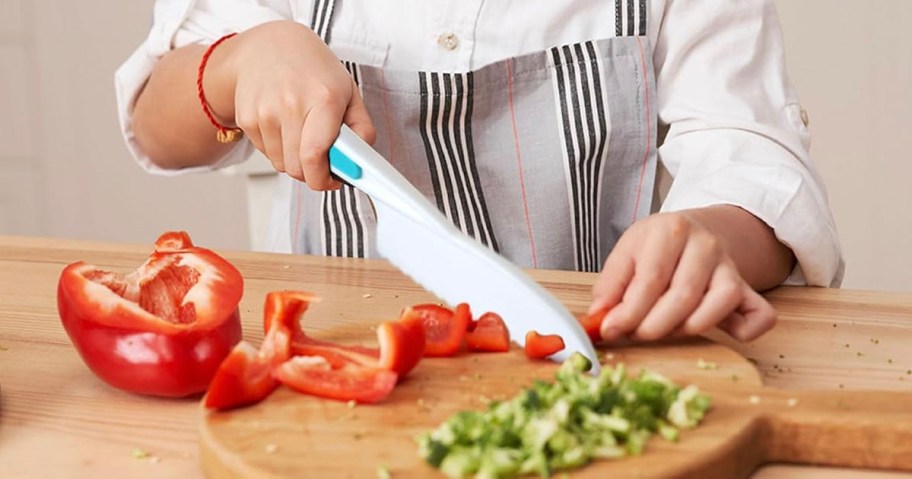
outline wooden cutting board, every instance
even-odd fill
[[[612,461],[598,461],[570,473],[571,477],[635,477],[746,478],[760,465],[769,461],[912,471],[912,395],[899,393],[831,391],[787,391],[763,387],[760,375],[752,363],[725,346],[701,340],[682,343],[618,348],[604,353],[604,363],[625,363],[635,371],[640,367],[653,369],[681,383],[693,383],[712,396],[713,407],[700,427],[683,433],[680,441],[672,445],[654,436],[642,456]],[[211,478],[376,477],[377,466],[386,466],[394,478],[437,477],[437,473],[418,457],[415,436],[435,427],[459,410],[484,408],[487,400],[510,398],[534,379],[550,379],[557,367],[554,363],[528,361],[518,349],[504,354],[468,354],[452,359],[425,359],[384,403],[350,408],[345,404],[301,395],[283,387],[259,405],[229,412],[203,412],[200,427],[200,451],[203,470]],[[339,341],[368,340],[372,333],[363,329],[322,330],[320,338]],[[701,369],[697,365],[699,359],[716,364],[716,369]]]

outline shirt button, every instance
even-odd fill
[[[808,113],[803,107],[800,111],[800,116],[801,120],[805,127],[809,127],[809,117]]]
[[[459,39],[454,33],[450,32],[451,33],[444,33],[439,36],[437,40],[438,44],[442,47],[448,50],[454,50],[458,48],[459,43]]]

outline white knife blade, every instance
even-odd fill
[[[599,364],[593,345],[577,320],[557,299],[516,266],[458,229],[387,161],[344,125],[330,153],[331,172],[362,191],[372,199],[377,217],[377,246],[379,253],[422,286],[452,306],[462,302],[468,303],[476,316],[488,311],[496,312],[505,320],[512,341],[524,346],[526,332],[533,330],[541,334],[557,334],[564,340],[565,349],[550,358],[560,362],[575,352],[580,352],[593,362],[593,373],[597,373]]]

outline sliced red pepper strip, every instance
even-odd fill
[[[343,401],[353,400],[360,403],[375,403],[387,397],[395,387],[397,380],[397,373],[385,369],[361,367],[349,364],[339,368],[333,368],[327,360],[321,357],[309,356],[295,356],[278,367],[274,372],[279,381],[297,391],[321,397]]]
[[[297,356],[319,356],[327,360],[332,367],[336,368],[349,364],[353,364],[370,367],[378,367],[380,353],[378,349],[365,347],[340,345],[333,343],[312,338],[305,335],[296,338],[292,343],[292,355]]]
[[[502,318],[497,313],[489,312],[484,314],[477,320],[472,322],[472,326],[466,337],[466,343],[467,349],[471,351],[490,352],[505,352],[510,350],[510,343],[509,332]]]
[[[434,304],[424,304],[405,309],[402,314],[402,319],[415,315],[421,319],[425,327],[426,343],[424,357],[449,357],[455,355],[461,348],[464,342],[467,330],[471,321],[471,311],[467,304],[461,303],[453,310]]]
[[[291,355],[291,339],[301,317],[315,297],[309,293],[284,291],[267,293],[264,307],[264,322],[267,326],[267,332],[258,351],[244,341],[236,347],[222,364],[211,383],[205,401],[206,408],[227,409],[253,404],[265,398],[278,387],[278,382],[273,376],[273,371],[287,361]]]
[[[264,399],[278,387],[279,383],[273,378],[271,359],[262,354],[248,342],[242,340],[222,363],[210,386],[204,401],[205,407],[223,410],[254,404]]]
[[[292,343],[292,354],[296,356],[318,356],[324,358],[334,369],[349,365],[356,365],[371,368],[380,368],[396,372],[400,378],[404,377],[416,366],[423,355],[425,344],[423,324],[418,317],[404,318],[397,321],[386,321],[377,328],[378,341],[380,345],[380,349],[357,346],[341,345],[312,338],[303,334],[297,337]]]
[[[292,330],[293,341],[291,347],[292,355],[317,356],[324,358],[332,368],[339,368],[348,365],[357,365],[370,368],[381,368],[396,372],[401,379],[416,366],[423,354],[425,346],[425,333],[421,318],[404,316],[397,321],[388,321],[381,324],[377,329],[379,349],[359,346],[341,345],[312,338],[306,335],[297,321],[285,322]]]
[[[208,249],[195,247],[186,232],[166,232],[157,239],[154,250],[141,266],[129,274],[111,272],[80,262],[67,266],[61,274],[58,285],[58,311],[65,330],[87,366],[100,378],[115,387],[136,393],[173,397],[187,396],[205,391],[221,363],[241,339],[241,326],[237,307],[243,291],[243,280],[237,269],[223,258]]]
[[[541,335],[535,331],[530,331],[526,334],[524,351],[527,357],[531,359],[542,359],[547,357],[564,349],[565,345],[563,339],[558,335]]]
[[[602,321],[609,311],[607,307],[592,314],[585,314],[579,317],[578,319],[592,342],[597,344],[601,339],[601,334],[600,329]]]

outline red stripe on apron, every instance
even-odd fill
[[[508,88],[508,94],[511,114],[512,126],[518,169],[520,187],[522,195],[525,218],[530,242],[532,262],[532,267],[537,268],[538,264],[534,239],[528,205],[524,179],[521,153],[518,135],[514,103],[513,86],[512,59],[505,61],[507,70]]]
[[[637,189],[637,193],[634,208],[632,221],[636,222],[645,174],[647,162],[651,151],[651,127],[650,118],[651,114],[650,103],[650,91],[649,80],[646,65],[646,60],[645,53],[641,38],[638,35],[637,40],[640,52],[643,78],[645,83],[645,104],[646,110],[645,114],[646,126],[646,145]]]

